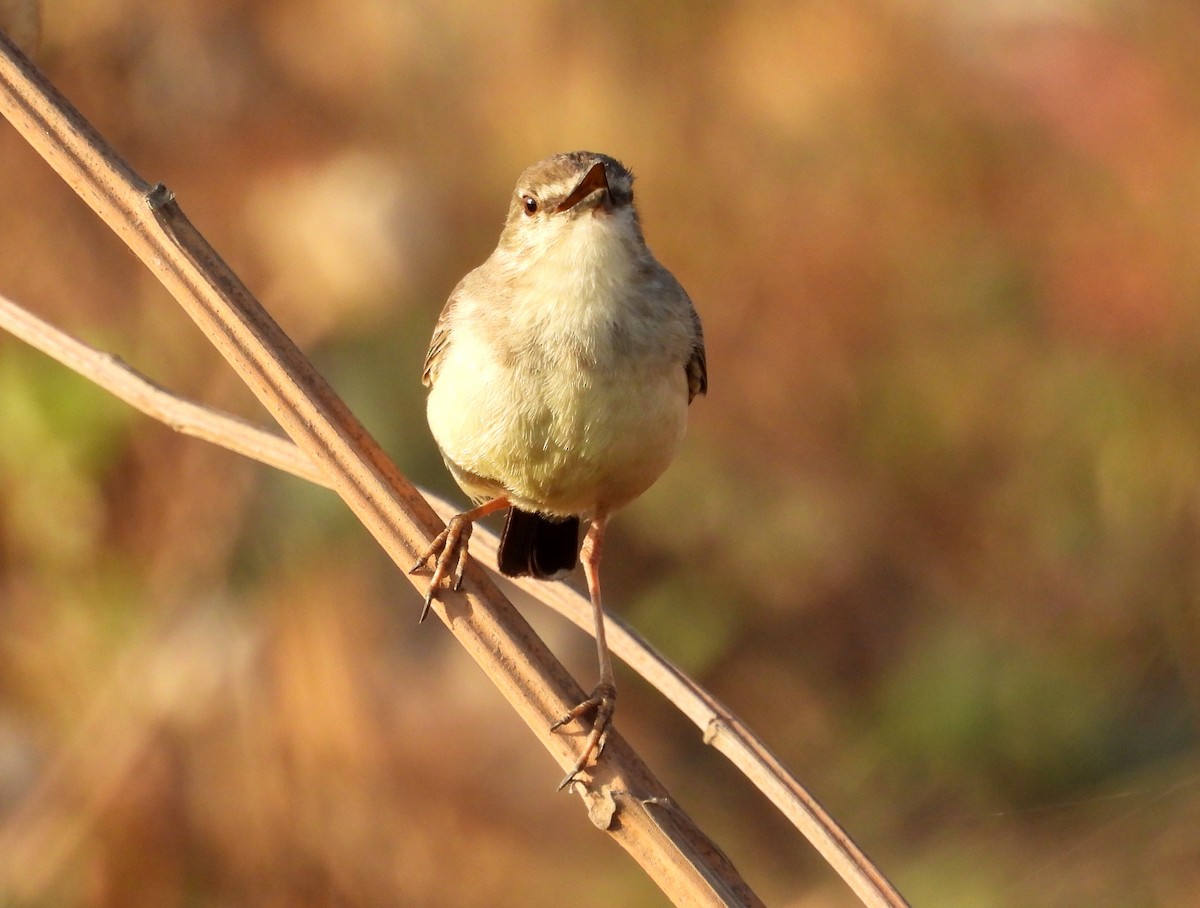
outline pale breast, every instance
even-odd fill
[[[444,455],[465,471],[495,480],[521,507],[559,515],[591,513],[599,507],[616,509],[639,495],[659,477],[672,459],[684,434],[688,402],[686,376],[682,364],[625,356],[603,368],[583,362],[553,362],[534,354],[515,360],[498,355],[495,347],[474,336],[455,337],[453,353],[444,363],[427,402],[430,427]]]

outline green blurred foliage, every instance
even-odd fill
[[[918,906],[1191,906],[1200,887],[1200,728],[1200,231],[1200,12],[1189,2],[970,3],[916,0],[631,4],[229,0],[66,0],[46,8],[40,64],[145,177],[166,180],[190,215],[409,475],[455,496],[424,424],[420,366],[435,316],[454,283],[492,248],[516,173],[550,152],[589,146],[632,165],[647,239],[695,299],[705,325],[712,391],[694,405],[686,449],[657,486],[616,519],[606,565],[609,602],[761,733]],[[0,879],[7,904],[654,905],[662,896],[616,849],[603,849],[492,690],[438,627],[415,627],[418,600],[334,496],[157,427],[12,339],[0,339]],[[258,407],[159,287],[17,136],[0,128],[0,291],[185,395],[262,420]],[[771,905],[853,905],[853,896],[782,821],[649,690],[626,676],[618,723]],[[546,621],[545,633],[589,685],[592,644]]]
[[[98,485],[118,455],[123,429],[132,421],[132,414],[112,397],[82,381],[43,356],[8,341],[0,364],[0,410],[4,415],[5,430],[0,440],[0,473],[4,478],[4,506],[8,533],[17,562],[50,572],[94,565],[95,550],[103,544],[104,507]]]

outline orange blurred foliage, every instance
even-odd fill
[[[693,296],[705,324],[712,384],[678,464],[614,525],[608,568],[614,607],[751,722],[918,906],[1192,905],[1197,889],[1200,738],[1200,230],[1200,9],[1179,0],[1124,4],[886,0],[633,4],[231,0],[69,0],[46,8],[39,64],[144,177],[167,182],[192,218],[415,480],[452,491],[424,425],[419,370],[433,320],[456,280],[491,251],[519,170],[551,152],[584,147],[613,154],[634,168],[647,239]],[[618,850],[602,846],[482,677],[435,626],[415,627],[418,600],[333,498],[148,423],[10,339],[0,340],[0,891],[18,905],[654,905],[663,897]],[[255,416],[254,403],[155,282],[9,128],[0,127],[0,291],[189,397]],[[770,904],[852,906],[854,897],[664,703],[631,682],[617,722]],[[588,679],[591,644],[532,612],[553,644]]]

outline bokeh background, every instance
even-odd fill
[[[612,524],[608,603],[754,726],[917,906],[1192,906],[1200,888],[1200,8],[1188,0],[764,0],[760,2],[399,2],[375,0],[48,0],[39,61],[54,81],[148,180],[166,180],[190,215],[414,480],[454,494],[425,428],[419,370],[434,319],[454,282],[492,249],[518,172],[555,150],[602,149],[633,166],[648,240],[693,296],[706,326],[712,392],[694,405],[686,450],[658,485]],[[11,338],[0,340],[0,886],[11,905],[663,905],[663,895],[553,787],[559,773],[440,625],[416,626],[419,599],[333,496],[157,426]],[[163,290],[7,126],[0,123],[0,291],[187,396],[264,421],[255,403]],[[856,900],[794,831],[653,692],[625,673],[619,726],[770,905],[851,906]],[[587,687],[595,672],[590,639],[534,608],[527,612]]]

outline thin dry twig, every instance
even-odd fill
[[[0,327],[59,362],[139,411],[183,434],[198,438],[327,488],[332,488],[331,483],[306,454],[284,435],[257,426],[230,414],[211,409],[168,391],[114,355],[97,349],[59,330],[6,297],[0,294]]]
[[[739,719],[656,652],[621,621],[610,616],[614,652],[649,681],[705,731],[705,741],[720,749],[787,815],[868,906],[900,906],[906,904],[878,870],[819,805]],[[280,436],[229,415],[216,412],[167,392],[116,358],[81,344],[0,296],[0,325],[141,411],[186,434],[197,436],[288,472],[339,491],[336,473],[328,478],[301,448]],[[389,474],[381,453],[315,374],[294,348],[283,350],[285,367],[292,364],[314,391],[325,395],[350,435],[367,449],[365,454],[393,485],[399,476]],[[590,604],[569,587],[521,581],[516,584],[584,629],[591,629]],[[206,246],[165,194],[159,198],[160,208],[169,212],[210,266],[218,266],[217,277],[232,278],[236,301],[252,310],[235,314],[268,321],[268,328],[280,333],[231,274],[220,274],[224,266]],[[108,151],[101,159],[136,189],[141,181]],[[494,560],[495,536],[481,530],[475,536],[476,546]],[[612,791],[630,791],[614,787],[607,799],[591,800],[593,822],[612,808]],[[456,511],[450,503],[433,497],[443,518]],[[735,892],[749,904],[754,896],[736,879]],[[99,140],[80,119],[74,125],[92,142]],[[688,900],[656,878],[666,891],[682,903]],[[689,832],[683,838],[692,838],[704,852],[710,845]],[[665,795],[651,795],[653,805],[671,803]],[[223,350],[237,369],[236,351]],[[251,362],[269,373],[272,363]],[[271,407],[270,393],[259,395]]]
[[[399,472],[335,393],[188,220],[165,187],[151,187],[137,175],[31,63],[0,34],[0,109],[27,140],[142,260],[184,308],[298,446],[320,468],[333,487],[399,567],[406,568],[441,527],[435,513]],[[579,785],[590,819],[630,853],[676,904],[762,904],[725,857],[680,809],[664,810],[658,805],[668,792],[622,738],[614,733],[587,786]],[[444,594],[434,610],[563,769],[573,765],[582,736],[547,734],[550,723],[583,696],[581,689],[479,567],[470,565],[462,593]]]

